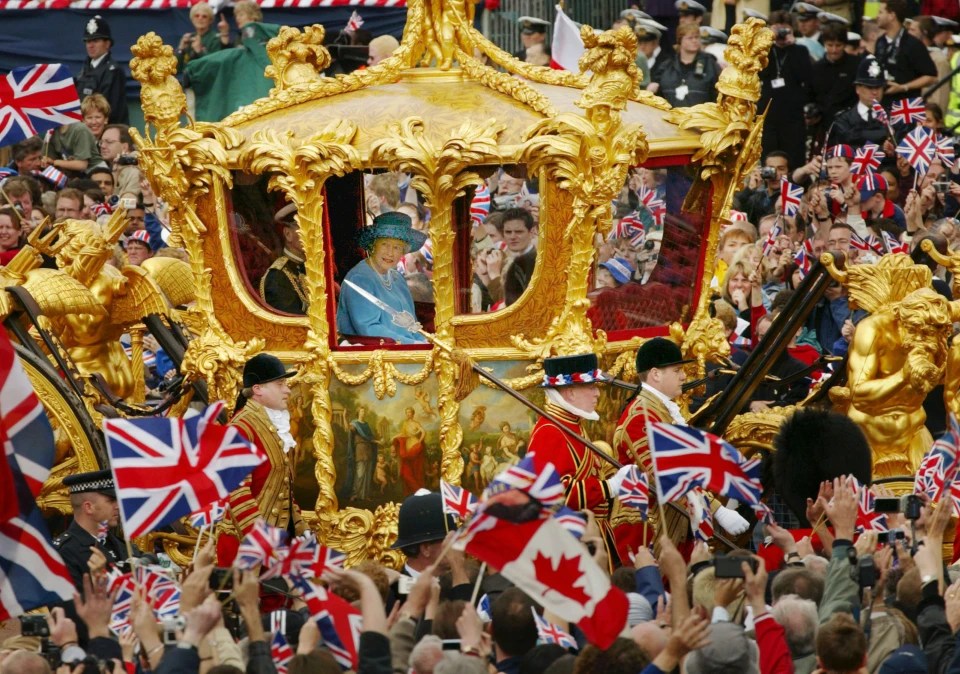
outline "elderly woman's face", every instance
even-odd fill
[[[407,244],[402,240],[390,238],[378,238],[374,243],[370,257],[371,263],[378,273],[384,274],[390,269],[395,267],[407,250]]]

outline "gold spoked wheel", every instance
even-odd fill
[[[99,470],[106,462],[106,453],[101,433],[92,420],[83,402],[67,385],[48,361],[18,344],[14,344],[15,350],[54,430],[56,449],[54,467],[37,500],[38,505],[49,514],[59,513],[66,514],[71,512],[68,498],[62,483],[63,477],[74,473]]]

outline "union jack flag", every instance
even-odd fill
[[[857,175],[877,170],[881,164],[881,160],[885,158],[885,154],[880,150],[879,146],[873,143],[867,143],[863,147],[856,150],[854,159],[851,164],[851,172]]]
[[[133,573],[120,573],[114,570],[108,574],[107,589],[109,593],[118,592],[113,608],[113,620],[119,624],[125,622],[129,617],[130,603],[133,595],[138,589],[142,592],[147,603],[159,618],[175,616],[179,612],[180,589],[163,567],[137,566]]]
[[[719,495],[736,499],[742,503],[754,504],[759,501],[762,489],[759,478],[760,459],[747,460],[731,445],[715,435],[691,427],[655,422],[651,422],[647,429],[658,494],[664,502],[676,501],[696,486]]]
[[[289,546],[279,546],[274,549],[274,559],[268,563],[267,567],[261,574],[261,579],[311,577],[317,562],[319,550],[319,544],[312,535],[295,538]]]
[[[906,98],[894,101],[891,107],[889,118],[890,122],[895,125],[903,124],[907,125],[917,123],[923,123],[926,119],[925,105],[921,97]]]
[[[190,519],[191,526],[198,529],[212,526],[213,524],[222,520],[226,512],[227,504],[226,500],[219,500],[211,503],[195,513],[191,514]]]
[[[271,644],[271,655],[278,674],[286,674],[290,661],[294,658],[295,654],[282,632],[275,632]]]
[[[547,463],[540,474],[535,473],[532,455],[528,454],[516,465],[507,468],[495,476],[486,489],[483,496],[484,500],[510,489],[517,489],[526,493],[531,497],[538,500],[545,508],[553,508],[561,506],[565,499],[565,489],[553,464]]]
[[[586,519],[584,515],[565,506],[557,510],[554,516],[555,520],[577,539],[581,539],[586,529]]]
[[[491,206],[491,197],[489,189],[485,183],[478,187],[471,202],[470,209],[470,215],[471,221],[474,227],[482,226],[484,221],[489,214]]]
[[[872,249],[871,245],[858,234],[854,230],[850,230],[850,245],[857,250],[865,253],[871,251]]]
[[[949,490],[956,481],[957,474],[960,463],[958,459],[958,448],[960,448],[960,427],[955,416],[951,413],[949,427],[946,433],[934,443],[930,450],[923,458],[917,471],[914,488],[914,493],[925,492],[933,502],[941,500],[945,491]]]
[[[774,514],[767,504],[762,501],[752,506],[756,517],[759,522],[765,525],[772,524],[776,524],[776,522]]]
[[[609,238],[614,239],[629,239],[633,248],[638,248],[643,245],[645,238],[645,228],[639,217],[638,211],[635,211],[621,218],[615,225],[612,230]]]
[[[354,10],[351,15],[345,27],[345,32],[355,32],[364,24],[364,20],[362,18],[356,10]]]
[[[328,547],[318,544],[318,548],[315,562],[313,568],[313,577],[320,577],[326,569],[330,568],[343,569],[346,558],[346,554]]]
[[[666,205],[664,201],[658,197],[656,191],[645,186],[641,186],[638,192],[638,197],[645,208],[649,211],[653,218],[656,225],[663,225],[666,213]]]
[[[783,178],[781,181],[781,203],[783,215],[790,217],[795,216],[799,210],[804,191],[802,186],[796,185]]]
[[[574,638],[569,634],[537,613],[535,608],[531,606],[531,610],[535,619],[538,635],[538,644],[557,644],[563,648],[577,650],[578,646]]]
[[[303,597],[311,616],[317,623],[326,647],[344,669],[357,669],[359,636],[362,628],[362,619],[359,611],[339,596],[329,592],[325,588],[304,582],[297,583],[304,592]]]
[[[815,262],[815,257],[813,251],[812,241],[807,238],[794,256],[794,260],[800,271],[803,276],[807,275]]]
[[[858,490],[858,512],[856,524],[856,528],[863,531],[872,530],[882,532],[889,531],[886,515],[875,512],[875,498],[869,487],[860,487]]]
[[[223,402],[218,402],[208,407],[203,414],[186,420],[177,418],[109,419],[103,425],[125,533],[130,537],[141,536],[168,523],[197,511],[205,504],[226,498],[254,468],[267,460],[265,453],[243,437],[236,427],[218,425],[213,421],[223,408]]]
[[[889,124],[889,119],[886,111],[878,101],[874,100],[872,104],[871,109],[873,113],[875,119],[883,124]]]
[[[476,509],[478,501],[474,495],[469,491],[458,486],[452,485],[441,479],[440,484],[440,490],[442,499],[443,513],[454,515],[463,520],[467,519],[472,512]]]
[[[882,232],[883,241],[886,248],[891,254],[896,253],[909,254],[909,244],[901,241],[894,237],[884,229]]]
[[[7,459],[0,463],[0,487],[5,495],[0,502],[0,622],[38,607],[72,598],[74,590],[73,582],[59,554],[50,541],[48,528],[36,505],[36,498],[53,465],[55,449],[53,431],[9,340],[5,335],[0,335],[0,438]]]
[[[762,253],[765,256],[769,256],[775,249],[777,240],[782,234],[782,229],[779,223],[779,219],[769,233],[765,241],[764,241]]]
[[[706,495],[700,488],[694,488],[687,496],[688,511],[690,515],[690,520],[691,530],[695,541],[708,542],[714,537],[714,529],[712,515]]]
[[[96,219],[104,215],[109,215],[113,212],[111,208],[108,204],[104,203],[95,202],[90,206],[90,210]]]
[[[926,173],[935,156],[936,146],[930,131],[924,127],[917,126],[904,136],[896,150],[898,155],[906,159],[916,172],[922,175]]]
[[[645,519],[649,503],[649,486],[647,476],[635,465],[631,465],[629,471],[620,484],[617,496],[623,505],[640,511]]]
[[[274,555],[274,551],[283,545],[286,537],[286,532],[276,527],[271,526],[261,519],[257,519],[251,529],[241,542],[234,563],[234,567],[244,570],[248,570],[258,565],[265,565]]]
[[[477,610],[477,614],[483,624],[492,622],[491,613],[490,598],[488,594],[484,594],[478,601]]]
[[[109,530],[109,520],[104,520],[99,522],[98,522],[96,535],[95,536],[100,543],[103,544],[107,537]]]
[[[0,79],[0,147],[12,144],[63,125],[82,121],[79,98],[69,68],[60,64],[41,64],[16,68]]]
[[[956,159],[954,141],[952,137],[939,134],[935,135],[936,155],[947,168],[953,168]]]

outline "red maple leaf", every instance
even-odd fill
[[[578,603],[584,605],[590,600],[590,596],[580,587],[574,586],[583,576],[580,567],[579,557],[568,558],[562,555],[555,563],[551,557],[538,553],[533,562],[536,578],[549,588]]]

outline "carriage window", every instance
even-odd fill
[[[330,331],[338,346],[365,348],[424,342],[422,338],[398,325],[392,315],[402,312],[414,318],[429,331],[433,331],[432,247],[426,232],[430,216],[420,196],[410,186],[409,176],[390,172],[358,173],[327,179],[324,190],[323,232],[330,314],[336,317],[336,331]],[[304,253],[294,209],[279,193],[267,191],[267,176],[237,174],[231,197],[231,221],[235,246],[250,293],[266,307],[280,314],[305,315],[307,310]]]
[[[632,168],[622,192],[614,206],[614,223],[607,240],[598,242],[597,261],[590,295],[591,307],[588,313],[594,327],[614,334],[661,326],[687,318],[696,298],[698,271],[703,259],[702,243],[705,239],[709,214],[682,212],[682,205],[693,182],[693,171],[687,166],[673,166],[664,168]]]
[[[479,172],[485,179],[484,185],[462,198],[457,209],[459,228],[457,259],[459,295],[457,311],[462,314],[478,314],[496,311],[514,303],[527,287],[535,266],[539,237],[540,209],[539,178],[528,176],[524,165],[482,167]]]

